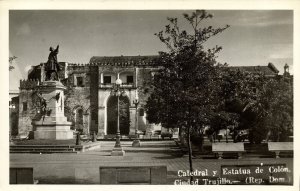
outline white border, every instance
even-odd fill
[[[0,41],[2,45],[0,49],[0,69],[1,73],[0,77],[1,87],[0,101],[1,115],[0,119],[1,123],[0,145],[1,157],[0,170],[1,174],[0,183],[0,190],[73,190],[71,191],[84,190],[123,190],[140,191],[141,189],[158,190],[187,190],[191,191],[210,190],[218,190],[223,191],[230,190],[252,190],[270,190],[274,191],[279,190],[299,190],[299,153],[299,121],[298,116],[299,112],[298,103],[299,92],[298,88],[299,76],[299,58],[300,52],[299,46],[300,38],[298,34],[300,34],[300,1],[277,0],[273,1],[269,0],[244,0],[231,0],[191,1],[186,0],[176,1],[167,0],[162,2],[158,0],[148,1],[129,0],[125,1],[116,0],[108,2],[106,1],[66,1],[67,0],[59,1],[33,0],[29,1],[5,0],[0,1]],[[94,10],[104,9],[117,10],[137,10],[144,9],[155,10],[204,9],[224,9],[235,10],[270,9],[274,10],[279,9],[285,9],[294,10],[294,52],[293,56],[294,84],[294,96],[295,100],[294,105],[294,134],[294,186],[204,186],[172,186],[168,185],[164,186],[114,186],[92,185],[31,185],[27,186],[9,185],[9,168],[8,129],[9,125],[8,120],[8,100],[9,84],[8,59],[9,55],[8,20],[8,9],[59,9]]]

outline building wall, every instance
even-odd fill
[[[32,95],[39,83],[39,81],[30,79],[31,80],[21,80],[20,82],[19,107],[18,112],[19,110],[19,122],[18,127],[19,125],[18,131],[18,135],[25,137],[29,135],[29,132],[33,130],[33,128],[31,124],[32,120],[36,117],[37,111],[35,104],[33,104]]]
[[[32,100],[32,96],[33,90],[22,90],[20,91],[19,100],[19,126],[18,135],[26,137],[29,133],[29,132],[33,130],[32,127],[31,123],[36,113],[34,106],[33,108]],[[24,104],[25,102],[27,106],[27,108],[25,111]]]
[[[134,67],[128,67],[100,66],[99,69],[99,81],[98,104],[99,108],[98,119],[99,122],[98,127],[98,134],[102,135],[106,135],[107,133],[107,102],[110,96],[111,96],[111,92],[116,79],[120,78],[122,81],[125,93],[125,96],[127,96],[129,100],[130,105],[129,106],[130,132],[129,130],[130,135],[135,133],[135,120],[136,110],[133,101],[135,98],[137,93],[136,84],[135,74],[136,72]],[[104,76],[111,76],[111,83],[113,84],[108,84],[104,83]],[[127,76],[133,76],[133,83],[129,84],[127,82]]]
[[[10,98],[9,107],[9,120],[10,130],[9,128],[10,135],[14,136],[18,135],[18,130],[19,112],[19,96],[18,96]],[[11,93],[10,92],[10,97],[11,97]],[[16,94],[19,95],[19,94],[20,93]]]
[[[146,113],[143,108],[146,103],[148,93],[145,94],[143,90],[146,86],[148,81],[152,79],[152,72],[156,69],[149,67],[132,65],[122,66],[99,64],[90,64],[86,65],[66,63],[60,63],[61,67],[60,78],[62,82],[67,88],[65,92],[65,115],[70,122],[73,122],[72,128],[82,128],[84,133],[91,133],[94,131],[100,135],[105,135],[107,132],[107,102],[111,93],[112,87],[118,77],[123,81],[123,87],[129,100],[130,134],[134,134],[136,125],[136,114],[138,118],[138,129],[142,131],[149,131],[153,130],[153,125],[149,124],[146,118]],[[37,81],[35,81],[33,86],[28,85],[24,88],[25,81],[21,83],[21,85],[19,113],[19,134],[27,134],[33,130],[31,123],[36,114],[36,109],[33,105],[32,96],[35,86],[38,86]],[[77,110],[83,110],[83,127],[76,124]],[[111,84],[104,84],[104,78],[107,75],[111,75]],[[28,102],[28,111],[23,111],[22,104],[24,102]],[[138,97],[139,103],[137,111],[133,102],[137,96]],[[40,72],[41,79],[38,80],[43,82],[42,75],[44,77],[43,70],[36,70],[33,72]],[[128,85],[127,76],[133,76],[133,82]],[[78,85],[81,77],[83,83],[79,84]],[[44,66],[40,63],[40,67]]]
[[[91,107],[94,102],[95,104],[95,98],[97,101],[97,94],[96,97],[93,93],[93,89],[96,87],[91,86],[90,67],[74,65],[76,66],[68,66],[67,70],[68,79],[65,83],[65,86],[67,86],[65,102],[65,108],[66,106],[65,115],[69,121],[73,123],[72,128],[76,129],[81,130],[86,134],[90,133],[90,131],[94,129],[90,127],[95,127],[95,121],[91,120]],[[78,117],[78,110],[82,110],[83,114],[83,124],[78,124],[78,120],[75,119]],[[80,84],[78,78],[82,80]],[[93,125],[90,124],[93,123]]]
[[[87,79],[89,79],[89,83],[88,81],[90,88],[90,108],[88,113],[91,114],[88,116],[89,120],[90,131],[96,132],[97,134],[98,130],[98,90],[99,84],[98,86],[99,78],[99,68],[96,66],[91,66],[90,65],[88,74]]]
[[[61,70],[59,73],[60,78],[67,89],[65,92],[65,115],[69,121],[73,122],[73,128],[76,128],[76,111],[83,110],[83,133],[91,133],[94,131],[100,135],[105,135],[107,132],[107,102],[111,94],[112,87],[116,79],[120,78],[123,82],[126,94],[129,100],[130,133],[134,133],[136,125],[136,114],[138,119],[138,129],[146,132],[163,129],[159,124],[150,124],[146,119],[147,114],[144,109],[147,99],[151,92],[147,92],[148,84],[153,78],[154,73],[159,69],[150,63],[147,63],[147,59],[143,61],[126,61],[125,57],[108,58],[102,57],[103,62],[86,64],[88,65],[59,62]],[[24,80],[20,82],[19,108],[19,135],[28,135],[29,131],[33,131],[31,123],[32,119],[36,116],[36,110],[33,103],[32,94],[38,83],[44,81],[43,62],[40,65],[33,67],[32,71],[28,76],[28,80]],[[252,67],[254,66],[244,67],[231,67],[231,69],[235,69],[243,71],[256,72],[262,71],[267,76],[275,76],[279,73],[270,63],[268,66]],[[104,76],[111,76],[111,83],[104,83]],[[133,82],[129,85],[126,78],[131,75],[133,76]],[[137,96],[139,102],[137,110],[133,102]],[[128,57],[128,59],[141,59],[147,57]],[[23,103],[27,102],[27,111],[24,111]],[[83,84],[79,84],[81,78]],[[121,58],[121,61],[115,61]],[[39,78],[37,82],[36,78]]]

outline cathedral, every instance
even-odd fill
[[[65,102],[64,113],[67,118],[72,124],[71,129],[79,131],[85,134],[90,134],[94,132],[99,135],[115,135],[117,127],[117,101],[116,96],[112,95],[112,90],[117,78],[122,80],[120,102],[120,131],[121,135],[135,134],[135,128],[137,122],[139,132],[149,132],[162,129],[159,125],[149,124],[146,119],[146,113],[143,107],[146,103],[148,95],[144,93],[142,89],[153,76],[154,72],[158,69],[154,64],[154,59],[158,56],[129,56],[107,57],[98,57],[96,56],[91,58],[89,64],[78,64],[63,62],[59,62],[59,69],[58,73],[60,81],[67,87],[64,98]],[[28,80],[20,80],[18,135],[25,135],[34,130],[31,123],[38,111],[35,103],[34,94],[38,85],[46,79],[45,68],[45,62],[39,65],[33,66],[28,73]]]
[[[82,132],[84,134],[91,134],[95,132],[98,136],[115,135],[117,130],[117,100],[112,91],[117,78],[122,80],[119,108],[120,120],[120,131],[121,135],[130,135],[135,134],[137,122],[138,131],[143,133],[152,132],[156,130],[164,130],[160,125],[150,124],[146,119],[147,114],[144,109],[149,94],[143,90],[159,68],[155,63],[156,56],[125,56],[103,57],[95,56],[90,59],[89,64],[77,64],[65,62],[59,62],[59,70],[58,72],[59,80],[66,88],[64,95],[64,114],[72,124],[71,129]],[[45,67],[45,62],[33,67],[28,73],[28,79],[20,81],[19,96],[17,109],[18,115],[18,127],[12,127],[17,129],[17,134],[21,136],[28,136],[30,132],[35,131],[31,121],[36,118],[38,111],[34,95],[39,84],[46,80]],[[260,66],[232,67],[232,69],[254,72],[262,72],[267,76],[276,76],[279,72],[273,64],[270,63],[266,66]]]

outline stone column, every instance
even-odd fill
[[[100,84],[104,83],[103,82],[103,72],[101,72],[100,75]]]
[[[134,83],[135,87],[138,87],[138,81],[137,83],[138,79],[138,68],[136,67],[134,71],[134,78],[135,76]]]
[[[103,106],[99,106],[98,115],[98,135],[102,135],[101,136],[106,134],[105,123],[105,107]]]
[[[130,113],[130,129],[129,134],[135,135],[133,134],[135,134],[136,118],[136,114],[137,114],[135,106],[131,106],[129,107]]]

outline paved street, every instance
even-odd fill
[[[114,141],[108,141],[104,142],[101,142],[101,149],[86,152],[77,154],[10,154],[10,167],[34,167],[34,177],[41,183],[51,184],[52,183],[57,184],[61,183],[65,184],[72,183],[76,183],[75,179],[80,178],[88,177],[89,180],[84,183],[91,184],[99,181],[99,166],[150,166],[163,165],[167,166],[168,176],[167,184],[173,184],[175,179],[178,179],[178,170],[189,170],[188,156],[183,156],[179,150],[174,141],[157,141],[141,142],[142,146],[139,148],[130,147],[132,142],[126,141],[122,142],[122,145],[126,153],[126,155],[122,157],[114,156],[109,156],[114,145]],[[200,171],[207,169],[208,172],[208,176],[212,176],[213,171],[217,171],[216,177],[218,176],[221,169],[221,165],[252,165],[275,164],[287,164],[288,168],[293,169],[293,158],[281,158],[277,159],[273,158],[243,158],[241,159],[224,159],[220,160],[216,159],[193,159],[194,168]]]

